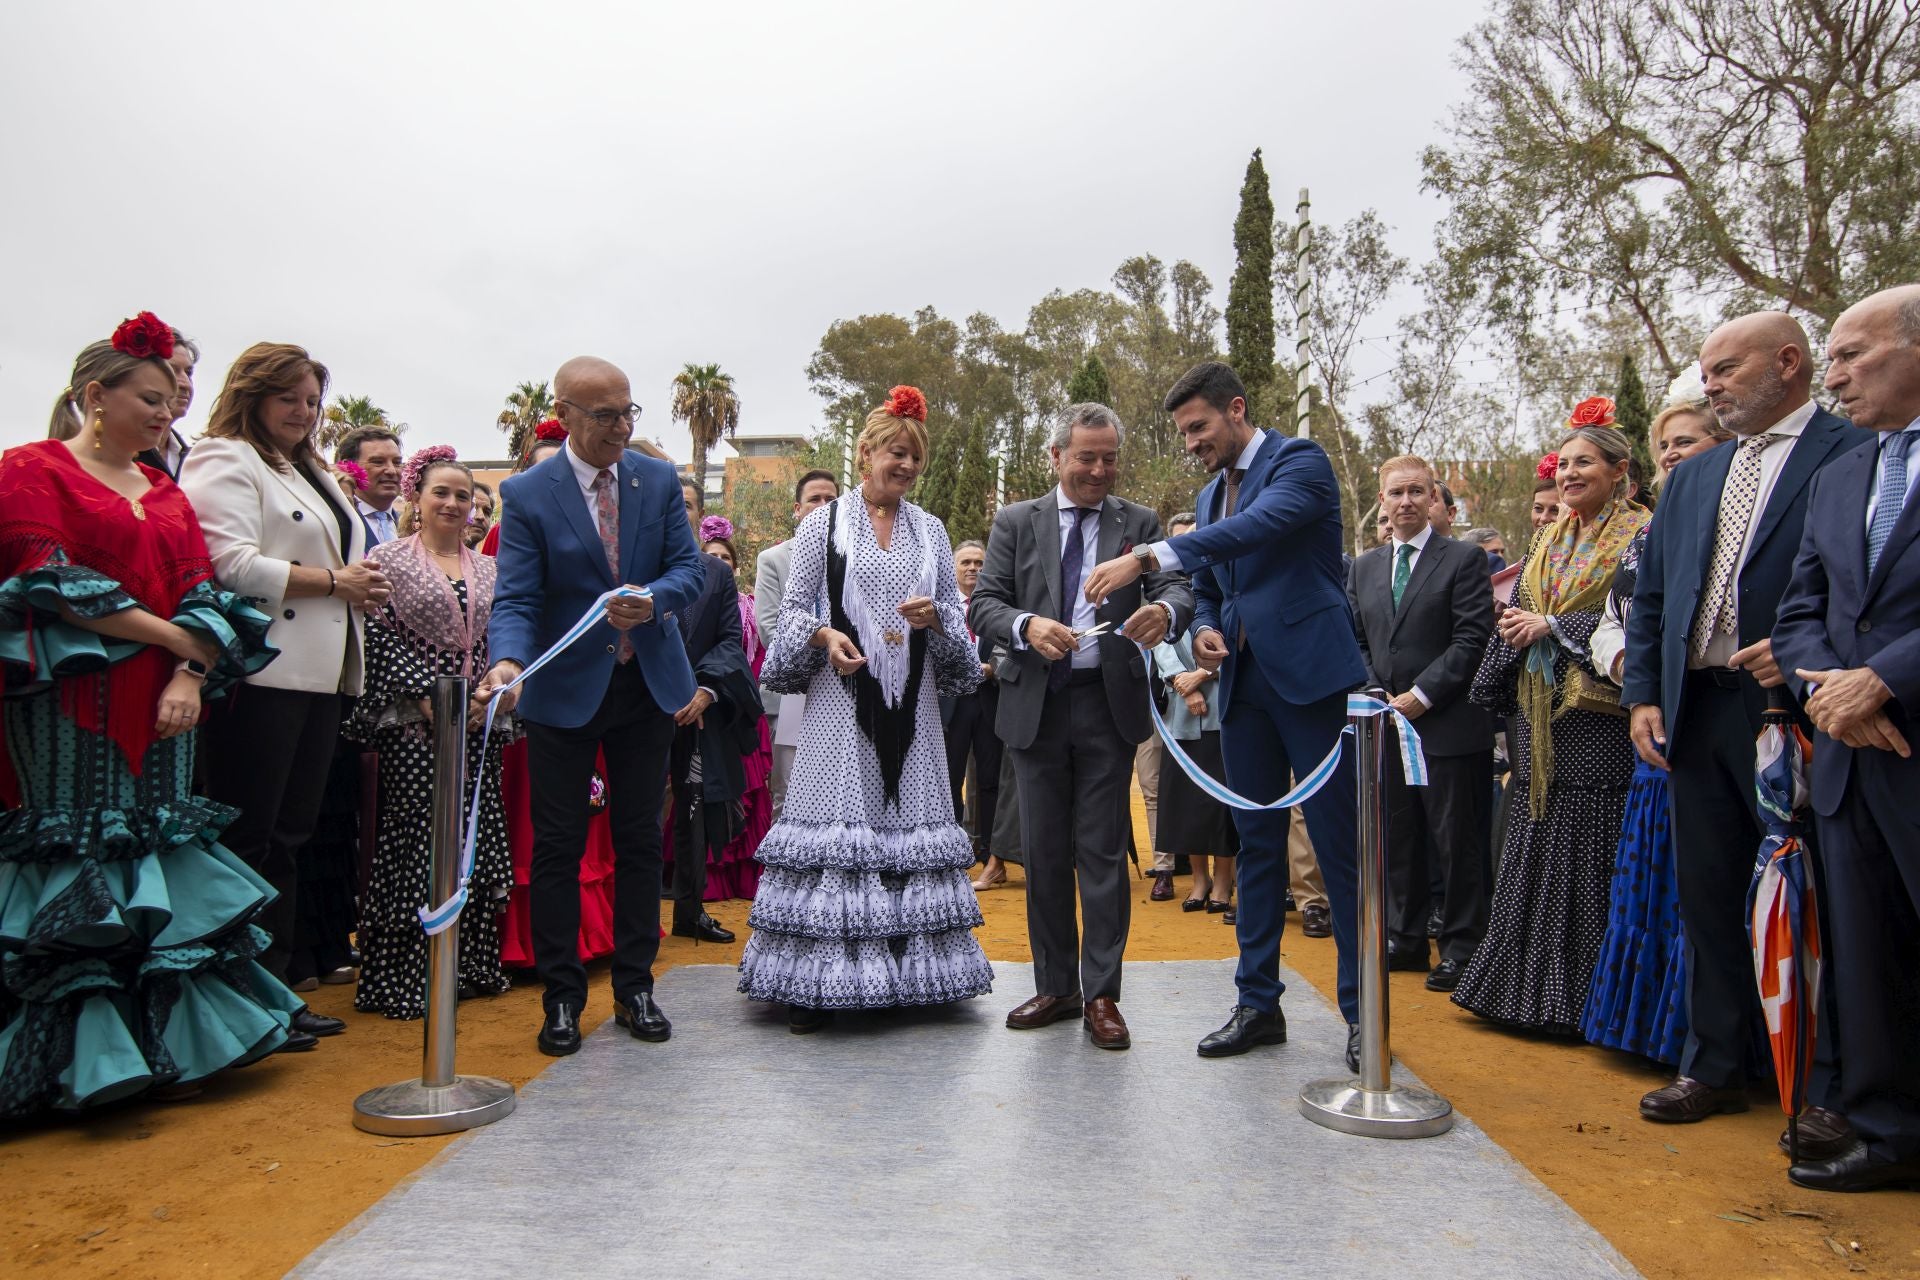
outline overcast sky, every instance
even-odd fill
[[[639,429],[684,460],[688,439],[668,416],[668,381],[685,361],[716,361],[736,378],[744,434],[814,430],[822,417],[803,370],[834,319],[931,305],[956,318],[984,309],[1012,329],[1050,288],[1104,287],[1122,259],[1141,252],[1200,264],[1224,307],[1238,189],[1250,150],[1263,147],[1279,207],[1309,185],[1320,220],[1379,208],[1408,257],[1424,257],[1438,206],[1418,191],[1418,155],[1461,90],[1454,43],[1482,15],[1482,0],[1399,0],[1395,3],[851,3],[227,4],[9,5],[0,59],[0,446],[39,438],[78,349],[144,308],[200,340],[205,352],[189,432],[198,432],[232,357],[258,339],[299,342],[333,370],[333,393],[364,394],[410,425],[409,447],[445,441],[478,458],[503,451],[494,422],[508,390],[583,352],[622,364],[646,413]]]

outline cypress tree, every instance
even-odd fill
[[[1633,456],[1649,486],[1655,474],[1651,455],[1649,432],[1652,416],[1634,356],[1630,353],[1622,358],[1615,397],[1616,409],[1616,425],[1629,438]]]
[[[992,464],[987,452],[992,423],[983,422],[968,433],[953,490],[950,514],[946,522],[953,545],[968,539],[985,541],[989,524],[987,506],[993,483]]]
[[[1230,284],[1225,314],[1228,343],[1228,361],[1247,388],[1249,419],[1264,424],[1269,408],[1267,392],[1272,379],[1275,351],[1275,329],[1273,311],[1274,205],[1260,151],[1256,149],[1247,165],[1233,235],[1237,263]]]
[[[957,424],[950,424],[936,434],[929,432],[929,459],[911,494],[912,500],[944,523],[950,522],[958,468],[958,454],[964,438],[964,429]]]
[[[1109,377],[1104,365],[1095,353],[1089,352],[1074,374],[1067,387],[1068,400],[1073,403],[1095,402],[1111,407],[1111,389]]]

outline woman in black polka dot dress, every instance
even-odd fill
[[[1503,613],[1472,685],[1471,699],[1508,717],[1513,776],[1509,823],[1489,924],[1451,999],[1462,1007],[1502,1024],[1576,1037],[1608,920],[1614,860],[1636,758],[1615,690],[1595,669],[1589,644],[1622,556],[1649,516],[1623,499],[1630,443],[1608,424],[1582,425],[1564,440],[1558,457],[1562,517],[1535,535],[1512,606]],[[1611,423],[1611,402],[1602,401],[1606,423]]]
[[[463,536],[472,499],[472,473],[443,445],[417,452],[408,464],[402,488],[414,503],[420,531],[380,548],[381,563],[393,584],[393,598],[382,610],[368,615],[366,687],[355,714],[355,731],[379,751],[379,836],[361,912],[361,968],[355,1008],[401,1020],[423,1017],[426,1002],[427,942],[417,911],[429,904],[434,758],[428,699],[437,676],[464,674],[476,681],[488,668],[486,632],[496,562],[464,547]],[[511,985],[502,969],[500,919],[512,878],[499,774],[504,725],[498,719],[485,758],[481,758],[477,716],[469,715],[464,816],[476,786],[481,794],[474,874],[459,928],[458,976],[462,995],[498,994]]]

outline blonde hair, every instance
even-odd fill
[[[1378,472],[1380,482],[1384,489],[1385,479],[1390,472],[1405,470],[1418,470],[1427,476],[1430,487],[1437,483],[1437,476],[1431,464],[1417,455],[1401,455],[1387,459],[1379,465]]]
[[[869,459],[872,453],[886,447],[903,434],[919,460],[925,462],[929,451],[928,435],[925,424],[916,419],[896,416],[881,408],[871,412],[855,445],[855,453],[862,475],[870,473],[871,467]]]
[[[1719,441],[1725,441],[1733,438],[1734,432],[1720,424],[1704,398],[1697,401],[1674,404],[1662,410],[1654,419],[1649,428],[1648,442],[1658,447],[1663,427],[1674,418],[1681,416],[1694,416],[1704,419],[1708,436]]]
[[[99,340],[85,347],[74,362],[67,387],[56,400],[51,413],[47,439],[61,441],[70,440],[79,434],[85,425],[82,401],[86,387],[95,381],[107,388],[117,387],[128,380],[140,367],[151,364],[166,368],[169,377],[174,376],[171,366],[157,356],[139,357],[123,353],[115,348],[110,340]]]

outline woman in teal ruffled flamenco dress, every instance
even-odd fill
[[[216,839],[235,811],[189,794],[202,701],[270,661],[266,617],[215,585],[199,522],[181,490],[161,471],[138,464],[134,455],[165,437],[177,384],[168,363],[173,331],[146,312],[81,352],[48,439],[0,453],[0,746],[0,952],[0,1120],[82,1110],[136,1095],[186,1096],[207,1076],[275,1051],[302,1002],[254,961],[267,938],[251,921],[273,892]]]

